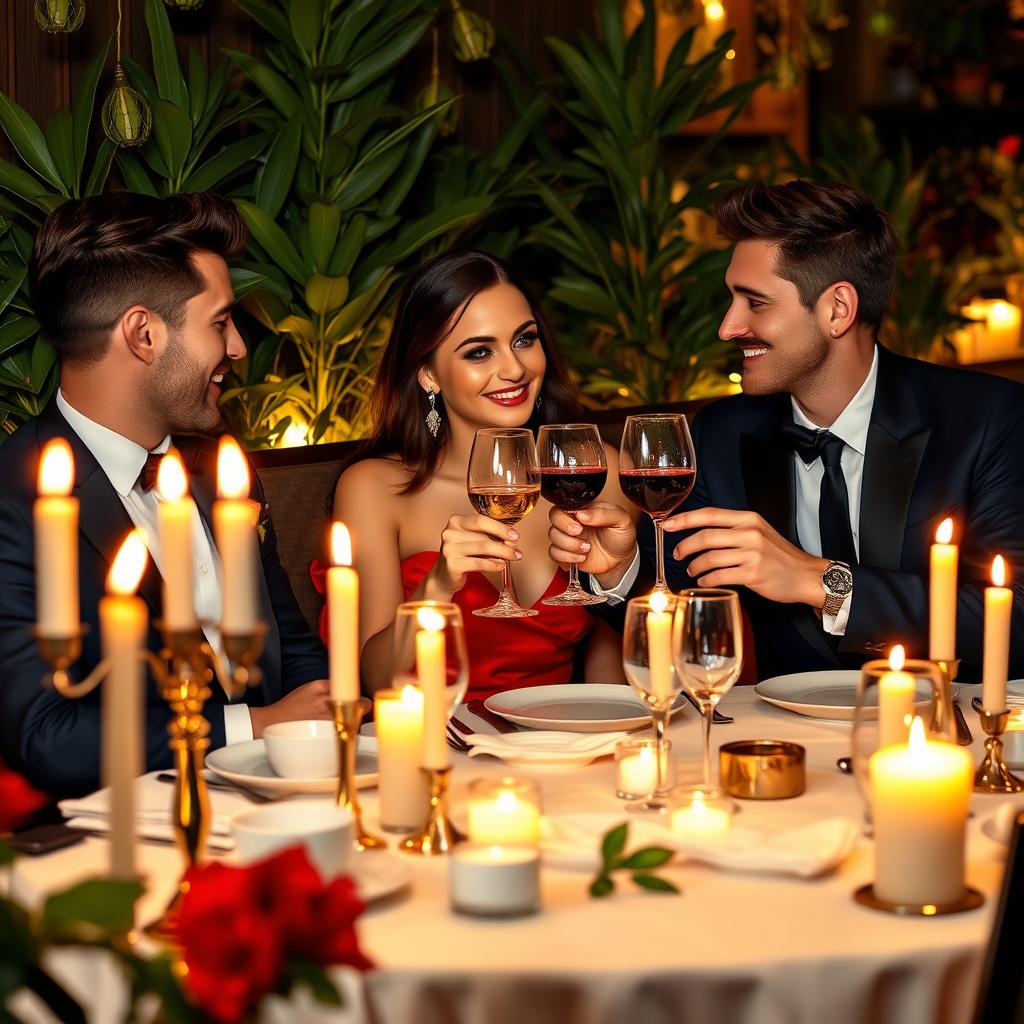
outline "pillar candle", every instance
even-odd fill
[[[147,636],[148,616],[145,602],[134,594],[146,566],[147,552],[142,532],[135,529],[128,535],[113,563],[107,581],[107,595],[100,600],[98,608],[103,656],[107,661],[107,671],[102,683],[102,782],[110,791],[109,849],[111,877],[128,880],[135,878],[135,812],[134,781],[144,770],[143,742],[145,674],[140,654]]]
[[[423,696],[423,709],[424,721],[422,766],[433,769],[440,769],[449,766],[449,754],[446,737],[448,704],[446,679],[445,618],[439,611],[429,607],[421,607],[417,613],[418,628],[415,638],[417,675]]]
[[[655,592],[649,599],[650,609],[646,617],[650,693],[658,700],[670,700],[675,694],[672,663],[671,638],[672,616],[667,610],[668,598],[662,592]]]
[[[1005,711],[1007,704],[1006,688],[1007,684],[1013,591],[1005,585],[1005,564],[1002,556],[997,555],[993,561],[992,572],[993,586],[984,588],[983,692],[982,697],[984,710],[990,712]]]
[[[221,631],[229,636],[251,633],[256,625],[258,588],[257,578],[258,548],[252,505],[248,498],[250,484],[248,467],[241,449],[234,439],[225,435],[219,444],[217,474],[218,498],[213,507],[214,534],[223,572],[223,604]]]
[[[986,357],[991,358],[1001,358],[1018,353],[1021,342],[1021,309],[1003,300],[996,300],[988,307]]]
[[[520,796],[511,788],[491,793],[488,797],[471,798],[468,804],[468,838],[471,843],[498,846],[516,845],[537,846],[540,839],[540,810],[536,803]]]
[[[952,543],[953,519],[945,518],[936,530],[935,543],[931,546],[930,559],[930,656],[932,660],[953,661],[956,657],[956,615],[958,547]]]
[[[881,899],[900,904],[920,905],[952,903],[961,897],[965,884],[965,832],[973,774],[971,752],[952,743],[928,742],[921,719],[914,717],[908,743],[881,749],[869,757],[869,776],[875,847],[875,894]]]
[[[909,720],[913,715],[913,707],[916,689],[914,676],[902,670],[905,662],[904,648],[897,644],[890,653],[889,662],[890,670],[879,677],[878,690],[879,718],[879,747],[907,742]]]
[[[620,795],[625,794],[627,798],[636,798],[650,796],[659,789],[659,766],[654,742],[639,747],[635,753],[629,753],[617,759],[617,790]]]
[[[423,695],[414,685],[405,685],[401,690],[387,689],[378,691],[375,696],[375,718],[378,747],[379,778],[378,787],[380,824],[386,831],[411,832],[421,830],[427,818],[429,794],[424,776],[420,769],[423,743]]]
[[[352,567],[352,548],[350,534],[346,525],[335,521],[331,528],[331,552],[333,564],[327,571],[327,592],[329,627],[329,671],[331,700],[349,702],[358,700],[360,692],[359,595],[359,576]]]
[[[49,441],[43,450],[39,469],[38,490],[39,496],[33,507],[36,577],[36,608],[37,628],[40,635],[49,638],[65,638],[77,634],[80,628],[78,573],[78,500],[69,496],[74,484],[74,462],[70,446],[64,438]]]
[[[198,624],[194,608],[194,570],[192,540],[192,527],[194,504],[188,494],[187,478],[179,454],[172,449],[160,461],[157,479],[157,489],[161,500],[158,506],[158,529],[160,549],[160,566],[163,583],[163,627],[172,631],[185,631],[197,628]]]

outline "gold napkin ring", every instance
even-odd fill
[[[806,790],[805,747],[792,742],[771,740],[745,740],[723,744],[719,749],[720,785],[729,794],[737,798],[765,800],[793,798]]]

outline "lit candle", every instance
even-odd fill
[[[716,39],[725,31],[726,11],[723,3],[719,0],[705,0],[704,7],[704,14],[705,24],[711,38]]]
[[[672,615],[667,611],[668,597],[659,591],[652,594],[649,600],[650,609],[646,617],[650,693],[658,700],[669,700],[674,696],[671,642]]]
[[[964,842],[973,771],[971,752],[950,743],[927,741],[922,719],[914,717],[908,743],[878,750],[869,759],[870,790],[875,844],[875,894],[881,899],[900,904],[921,905],[951,903],[961,897],[965,885]]]
[[[951,543],[953,531],[953,520],[947,517],[938,526],[930,554],[930,656],[931,660],[951,662],[956,659],[956,619],[958,547]]]
[[[670,819],[672,830],[684,837],[695,838],[710,838],[728,831],[731,826],[731,816],[725,808],[707,805],[703,793],[696,792],[690,803],[676,808],[672,811]]]
[[[639,746],[637,750],[619,757],[617,761],[617,792],[626,799],[650,796],[659,789],[659,770],[654,741]]]
[[[450,895],[453,909],[462,913],[484,916],[512,916],[535,912],[540,906],[539,866],[541,857],[536,849],[525,847],[480,846],[470,843],[455,846],[449,856],[449,873]]]
[[[110,800],[109,849],[111,878],[135,879],[135,828],[134,781],[144,770],[142,742],[144,719],[143,707],[145,684],[144,665],[139,656],[147,636],[148,618],[145,601],[134,595],[146,566],[147,552],[142,532],[136,529],[127,536],[113,562],[107,581],[107,595],[100,599],[98,609],[103,657],[107,660],[107,670],[101,686],[102,706],[102,783],[109,788]]]
[[[335,521],[331,528],[331,552],[333,564],[327,571],[327,591],[329,630],[329,671],[331,700],[349,703],[358,700],[360,691],[359,598],[359,576],[352,567],[352,552],[351,537],[346,525]]]
[[[987,358],[998,358],[1017,353],[1020,347],[1021,331],[1021,309],[1003,300],[996,300],[989,305],[987,320],[987,341],[985,354]]]
[[[540,810],[537,800],[531,797],[530,785],[514,779],[504,779],[498,783],[488,780],[482,780],[473,786],[468,804],[468,838],[471,843],[486,846],[499,846],[514,845],[537,846],[540,838]]]
[[[74,484],[75,467],[70,446],[64,438],[57,438],[47,443],[41,457],[38,479],[38,497],[33,506],[36,577],[36,606],[37,628],[41,636],[51,638],[66,638],[77,634],[80,628],[78,573],[78,500],[69,496]]]
[[[428,791],[425,779],[420,769],[423,743],[423,695],[415,686],[407,685],[400,690],[386,689],[375,693],[375,719],[378,748],[379,779],[378,784],[380,827],[393,832],[411,832],[421,830],[426,820],[428,805]]]
[[[158,529],[160,548],[160,568],[163,581],[163,627],[170,631],[185,631],[196,629],[198,625],[194,608],[194,590],[192,532],[192,521],[194,504],[188,494],[187,478],[179,454],[172,449],[160,461],[157,478],[157,490],[161,500],[158,506]]]
[[[914,677],[903,670],[905,657],[903,645],[896,645],[889,654],[889,670],[880,677],[878,686],[879,720],[879,747],[906,743],[909,729],[909,722],[913,715],[913,707],[916,687]]]
[[[983,692],[982,697],[984,711],[995,713],[1005,711],[1007,704],[1007,685],[1013,591],[1005,586],[1006,576],[1004,559],[999,554],[993,559],[992,576],[993,586],[984,588]]]
[[[417,675],[423,696],[423,745],[422,766],[433,769],[445,768],[450,764],[446,735],[448,708],[446,678],[445,617],[434,608],[422,607],[417,610],[418,629],[415,638]]]
[[[248,498],[250,484],[248,466],[241,449],[234,439],[225,435],[219,443],[217,471],[218,498],[213,507],[214,534],[223,569],[223,606],[221,631],[228,636],[250,634],[256,625],[258,588],[256,572],[258,549],[252,505]]]

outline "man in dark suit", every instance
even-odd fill
[[[163,200],[124,193],[67,202],[50,216],[38,232],[30,271],[34,304],[45,333],[55,343],[61,362],[61,386],[53,402],[0,448],[0,708],[0,756],[39,787],[55,795],[82,793],[98,785],[101,718],[100,688],[81,700],[68,700],[42,684],[47,669],[30,634],[36,610],[32,505],[41,450],[51,438],[65,438],[72,448],[76,468],[73,496],[79,500],[79,579],[82,616],[88,631],[76,673],[87,674],[101,657],[97,607],[113,557],[133,525],[143,532],[151,557],[139,591],[150,607],[149,650],[159,650],[161,638],[152,623],[161,616],[160,552],[156,526],[159,496],[152,486],[152,469],[173,435],[201,435],[222,427],[218,398],[228,361],[243,357],[246,349],[230,317],[234,300],[226,259],[244,248],[247,229],[231,203],[209,195],[179,196]],[[261,507],[259,611],[268,628],[259,684],[233,704],[215,682],[207,712],[212,747],[258,737],[271,721],[326,717],[326,657],[298,608],[276,552],[276,539],[257,478],[251,494]],[[212,541],[211,518],[215,487],[214,444],[193,436],[176,441],[189,468],[193,499],[194,602],[209,642],[217,648],[221,598],[219,562]],[[167,741],[168,708],[149,677],[145,705],[146,767],[150,770],[171,765]]]
[[[911,656],[928,657],[929,550],[938,521],[952,515],[960,544],[956,647],[963,680],[980,679],[983,590],[997,552],[1024,578],[1024,388],[1004,379],[942,367],[890,353],[877,340],[894,273],[897,244],[887,217],[858,189],[799,181],[779,186],[745,185],[726,198],[716,212],[720,233],[736,245],[725,280],[733,300],[718,333],[743,350],[743,393],[705,406],[693,422],[698,476],[693,492],[666,524],[670,587],[737,587],[752,625],[760,676],[856,665],[900,642]],[[605,505],[590,509],[582,526],[552,512],[552,556],[594,573],[595,587],[626,597],[635,571],[635,536],[622,510]],[[1024,584],[1015,581],[1011,675],[1024,673]],[[653,558],[653,530],[640,535],[641,555]]]

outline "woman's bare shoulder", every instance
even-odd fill
[[[337,486],[337,493],[356,487],[366,487],[394,489],[404,487],[411,475],[408,470],[396,456],[382,456],[363,459],[348,466],[340,476]]]

